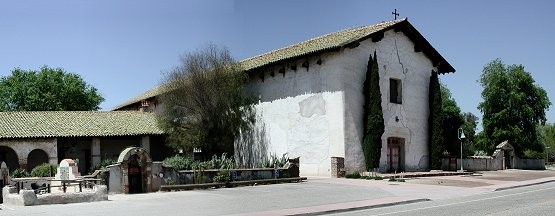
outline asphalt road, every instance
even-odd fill
[[[442,215],[456,216],[457,215],[528,215],[542,215],[551,216],[555,215],[555,182],[517,188],[494,192],[441,200],[378,208],[330,214],[331,215],[425,215],[429,216]]]

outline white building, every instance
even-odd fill
[[[429,82],[432,70],[442,74],[456,71],[406,19],[401,19],[332,33],[244,60],[242,63],[251,80],[247,88],[249,92],[259,97],[260,101],[256,106],[259,116],[258,126],[265,128],[265,141],[268,145],[268,151],[280,155],[287,153],[289,157],[300,157],[301,175],[308,176],[331,176],[331,157],[344,157],[345,172],[361,171],[365,169],[361,143],[363,139],[363,105],[364,101],[362,89],[368,60],[371,53],[377,52],[380,75],[381,102],[385,124],[385,132],[382,137],[381,171],[416,171],[429,169],[428,154],[428,122],[429,110],[428,106]],[[138,97],[134,100],[121,105],[117,108],[125,109],[134,104],[153,98],[152,96]]]
[[[260,97],[260,103],[256,106],[263,120],[269,145],[269,151],[279,154],[286,153],[291,157],[300,156],[302,175],[330,176],[331,157],[343,157],[345,161],[346,172],[365,170],[361,144],[363,140],[362,116],[364,99],[362,90],[369,55],[376,50],[380,74],[381,101],[385,123],[385,132],[382,137],[381,171],[396,170],[416,171],[429,169],[428,160],[428,106],[429,82],[432,70],[444,73],[455,71],[449,64],[406,19],[380,23],[375,25],[345,30],[329,34],[242,61],[252,78],[249,88],[251,92]]]

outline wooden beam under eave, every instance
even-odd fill
[[[382,32],[376,32],[378,33],[374,33],[372,36],[372,42],[377,42],[381,41],[384,37],[384,33]]]
[[[414,47],[414,52],[422,52],[422,49],[419,45],[415,44]]]
[[[291,64],[290,69],[296,72],[297,70],[297,66],[296,65],[292,65]]]
[[[360,44],[357,40],[356,42],[351,43],[346,46],[347,47],[351,49],[358,47]]]
[[[283,67],[279,69],[278,73],[280,73],[284,76],[282,77],[285,77],[285,68]]]

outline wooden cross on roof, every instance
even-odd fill
[[[399,15],[399,12],[398,14],[397,9],[395,9],[392,13],[393,16],[394,14],[394,20],[396,20]]]

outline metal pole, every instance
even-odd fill
[[[463,144],[462,146],[463,142],[462,139],[460,139],[461,143],[461,172],[464,172],[463,167]]]

